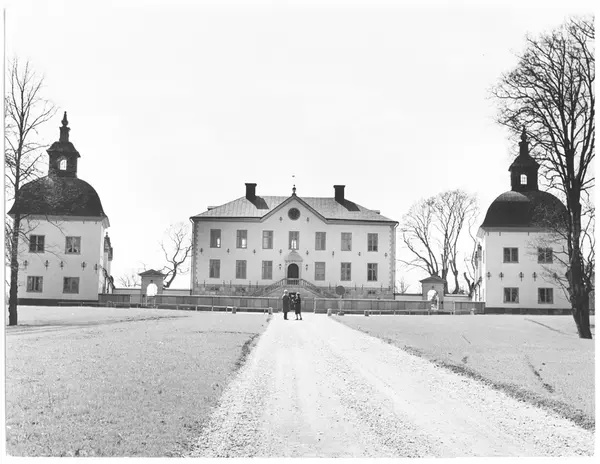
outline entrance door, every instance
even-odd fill
[[[288,266],[287,273],[287,278],[290,279],[298,279],[299,277],[299,268],[297,264],[292,263]]]

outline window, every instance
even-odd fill
[[[543,304],[552,304],[553,302],[553,289],[551,288],[539,288],[538,291],[538,303]]]
[[[264,232],[263,230],[263,235],[262,248],[265,249],[273,249],[273,231],[271,231],[265,230]]]
[[[221,246],[221,230],[219,229],[211,229],[210,232],[210,247],[213,248],[220,248]]]
[[[341,250],[344,251],[351,251],[352,249],[352,233],[342,233],[341,236]]]
[[[378,267],[377,263],[368,263],[367,266],[367,280],[370,281],[377,281],[378,279]]]
[[[61,158],[59,161],[59,170],[61,170],[63,171],[67,169],[67,161],[65,158]]]
[[[520,184],[523,185],[527,185],[527,175],[523,174],[521,174],[520,177]]]
[[[299,248],[299,232],[297,231],[290,231],[289,234],[289,249],[294,250],[298,250]]]
[[[220,278],[220,260],[216,259],[213,259],[209,260],[209,278]]]
[[[79,254],[81,251],[81,237],[66,237],[66,244],[65,253],[68,254]]]
[[[246,271],[247,265],[246,260],[236,260],[236,279],[246,279]]]
[[[296,208],[291,208],[288,212],[288,217],[293,220],[297,220],[300,216],[300,211]]]
[[[315,262],[315,281],[324,281],[325,279],[325,262]]]
[[[241,248],[246,249],[247,247],[247,230],[237,230],[236,245],[237,248]]]
[[[517,288],[504,288],[504,303],[518,303],[519,301],[519,289]]]
[[[518,248],[505,248],[503,249],[504,253],[504,263],[518,263]]]
[[[339,280],[346,281],[350,281],[351,279],[351,263],[341,263],[341,279]]]
[[[30,252],[39,253],[43,253],[44,251],[44,246],[45,236],[41,235],[31,235],[29,241],[29,250]]]
[[[271,261],[262,261],[262,279],[264,280],[268,280],[272,279],[273,262]]]
[[[27,279],[27,292],[42,292],[43,290],[43,277],[39,276],[28,276]]]
[[[378,234],[376,233],[369,233],[368,236],[368,251],[377,252],[378,250]]]
[[[324,232],[316,232],[315,237],[315,250],[325,250],[326,248],[326,233]]]
[[[65,277],[63,283],[63,293],[68,293],[75,294],[79,293],[79,277]]]
[[[552,248],[538,248],[538,263],[547,264],[548,264],[553,262],[553,255]]]

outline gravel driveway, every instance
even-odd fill
[[[284,320],[278,314],[270,324],[238,375],[225,391],[191,455],[197,457],[446,457],[472,456],[572,456],[593,454],[594,434],[548,412],[515,400],[478,382],[443,369],[372,337],[344,326],[323,315],[305,314],[304,321]]]

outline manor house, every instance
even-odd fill
[[[335,185],[332,197],[302,197],[296,194],[295,185],[290,196],[259,196],[254,183],[246,183],[245,195],[220,206],[210,207],[204,212],[190,218],[193,223],[193,248],[191,270],[191,288],[193,294],[237,294],[261,296],[280,293],[284,288],[320,296],[335,295],[336,288],[343,287],[346,294],[358,297],[392,297],[395,279],[396,229],[398,222],[381,215],[379,211],[368,209],[346,198],[344,185]]]

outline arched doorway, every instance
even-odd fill
[[[299,268],[297,264],[293,263],[288,266],[287,271],[287,278],[290,279],[298,279],[299,277]]]
[[[432,289],[427,292],[427,300],[430,302],[431,306],[431,310],[437,311],[439,308],[439,295],[437,291],[438,290]]]

